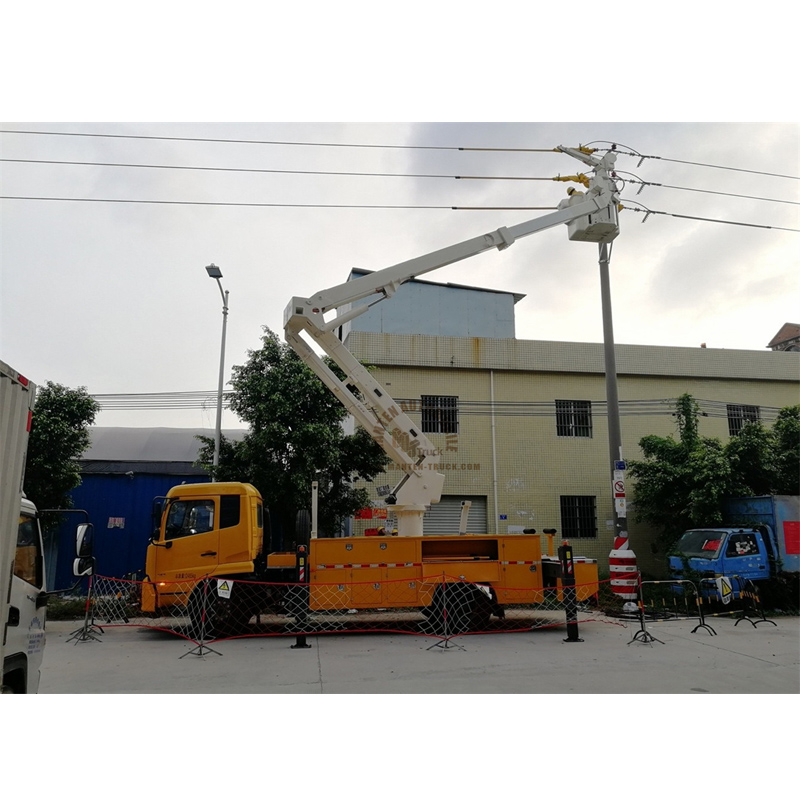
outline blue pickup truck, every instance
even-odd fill
[[[675,546],[676,555],[669,556],[669,569],[671,577],[678,579],[683,575],[685,560],[691,569],[708,578],[731,577],[738,576],[743,580],[762,581],[783,573],[800,573],[800,496],[768,496],[736,498],[726,501],[724,508],[726,527],[716,528],[699,528],[686,531]]]

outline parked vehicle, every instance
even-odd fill
[[[45,611],[46,601],[42,540],[36,508],[22,493],[28,439],[35,396],[35,385],[4,363],[0,362],[0,493],[0,620],[2,624],[2,638],[0,642],[0,662],[2,666],[2,693],[32,693],[38,690],[40,670],[45,642]]]
[[[704,578],[737,577],[741,580],[759,582],[782,575],[797,575],[800,571],[800,496],[773,496],[735,498],[726,502],[724,511],[728,527],[690,529],[682,535],[669,559],[669,570],[672,578],[684,577],[686,566]]]
[[[306,542],[308,591],[302,604],[309,611],[392,608],[421,609],[427,617],[435,616],[443,606],[443,595],[456,599],[461,610],[459,628],[478,628],[493,614],[502,617],[505,604],[541,604],[548,600],[547,587],[561,588],[560,564],[554,553],[553,534],[532,534],[313,538]],[[141,608],[144,613],[160,613],[172,607],[186,606],[190,617],[199,607],[208,608],[207,630],[233,634],[255,614],[282,608],[287,590],[301,582],[297,552],[265,552],[265,511],[259,491],[247,483],[183,484],[172,489],[160,509],[158,526],[147,552],[146,577],[142,587]],[[590,600],[598,591],[597,562],[575,557],[575,576],[577,601]],[[206,603],[199,602],[199,594],[208,591],[204,578],[216,578],[229,586],[225,597],[213,590]]]

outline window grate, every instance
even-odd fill
[[[458,396],[445,396],[421,395],[421,423],[423,433],[435,433],[458,434]]]
[[[556,423],[558,436],[592,438],[592,431],[591,401],[556,400]]]
[[[760,418],[760,410],[758,406],[747,405],[727,404],[727,411],[729,430],[729,434],[731,437],[739,435],[746,424],[750,422],[758,422]]]
[[[564,538],[597,538],[596,509],[596,496],[560,496],[561,516],[561,527]]]

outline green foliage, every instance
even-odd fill
[[[310,507],[312,480],[319,480],[319,531],[332,534],[339,529],[343,519],[369,503],[367,491],[352,489],[351,481],[357,479],[369,480],[386,466],[388,459],[366,431],[360,428],[352,435],[346,435],[341,425],[347,414],[346,410],[292,349],[268,328],[264,328],[261,349],[249,352],[248,363],[233,368],[231,408],[250,428],[242,442],[221,441],[217,480],[234,480],[252,483],[261,493],[273,519],[278,521],[284,533],[283,547],[293,546],[296,512]],[[199,464],[209,469],[213,459],[214,440],[202,436]]]
[[[767,430],[759,423],[749,423],[724,446],[718,439],[700,436],[698,423],[700,414],[698,403],[689,394],[678,397],[676,410],[678,437],[645,436],[639,443],[645,459],[629,463],[630,474],[634,479],[633,498],[637,519],[651,523],[660,533],[660,544],[669,551],[683,531],[691,527],[722,525],[722,502],[726,497],[777,494],[797,494],[800,458],[800,406],[782,409],[772,430]]]
[[[90,444],[89,428],[99,410],[99,404],[89,396],[85,388],[71,389],[48,381],[44,386],[38,388],[29,438],[24,487],[27,497],[40,508],[69,508],[73,504],[69,492],[81,483],[77,460]]]
[[[800,480],[800,404],[781,409],[771,431],[775,443],[774,472],[774,488],[776,494],[798,494],[800,490],[799,484]]]

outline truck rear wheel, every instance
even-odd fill
[[[436,588],[430,605],[423,609],[423,614],[428,618],[424,626],[425,631],[436,635],[445,636],[462,634],[467,632],[473,628],[476,611],[480,608],[478,596],[481,592],[471,585],[462,583],[447,583]]]

